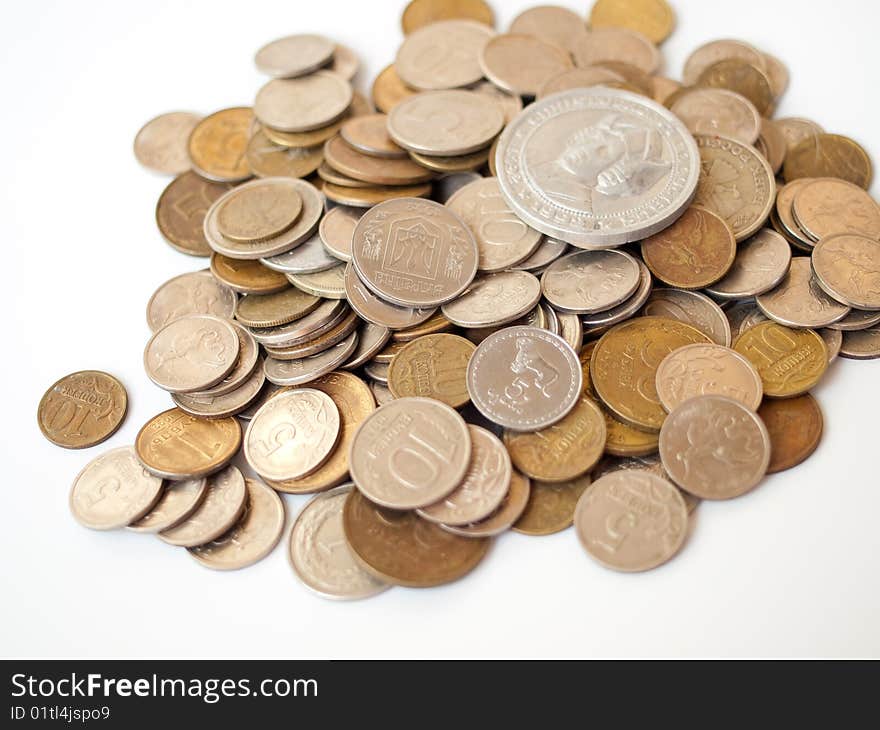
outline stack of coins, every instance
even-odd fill
[[[429,587],[464,576],[482,560],[493,537],[511,529],[529,535],[553,534],[573,525],[586,553],[611,569],[642,572],[670,560],[689,537],[689,515],[702,500],[732,499],[753,490],[767,475],[803,462],[819,445],[824,419],[811,393],[837,357],[880,358],[880,207],[867,192],[872,164],[860,145],[802,118],[771,119],[789,79],[782,62],[740,40],[712,41],[686,60],[682,84],[662,75],[660,44],[673,30],[675,16],[665,0],[597,0],[587,19],[562,7],[542,6],[523,12],[500,34],[484,1],[413,0],[403,13],[404,43],[371,87],[374,110],[349,84],[358,67],[353,52],[318,36],[297,34],[271,43],[257,52],[257,67],[274,78],[258,92],[254,108],[226,109],[207,117],[175,112],[150,121],[135,140],[137,156],[148,167],[177,176],[161,196],[155,217],[165,239],[186,254],[211,257],[210,270],[179,275],[159,287],[148,306],[147,374],[176,404],[144,425],[133,447],[113,450],[88,465],[74,485],[70,506],[83,525],[153,531],[210,567],[240,567],[267,555],[279,538],[285,514],[276,493],[319,494],[303,507],[289,534],[289,561],[304,584],[325,598],[364,598],[394,585]],[[41,428],[57,444],[85,447],[111,435],[125,412],[122,386],[103,373],[78,373],[52,387],[40,407]],[[243,456],[252,480],[230,463],[241,448]]]

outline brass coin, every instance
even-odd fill
[[[835,178],[827,178],[811,180],[803,178],[804,183],[798,190],[791,203],[791,213],[798,226],[807,236],[815,241],[837,234],[860,234],[875,240],[880,240],[880,205],[863,189],[844,180]]]
[[[151,419],[141,428],[135,440],[135,449],[140,460],[150,472],[164,478],[175,480],[195,478],[211,474],[223,468],[237,452],[242,440],[241,427],[234,417],[212,420],[190,416],[176,407],[159,414]]]
[[[319,298],[308,294],[296,288],[292,287],[276,293],[262,295],[252,294],[241,298],[236,306],[235,318],[244,325],[251,327],[270,327],[282,325],[300,319],[318,307],[321,302]]]
[[[785,399],[767,399],[757,411],[768,431],[771,443],[771,457],[767,473],[775,473],[789,469],[806,460],[818,447],[823,431],[823,419],[822,412],[816,400],[808,393],[801,396]]]
[[[311,147],[291,147],[279,145],[271,141],[264,131],[258,131],[249,141],[246,154],[249,166],[254,174],[259,177],[273,177],[280,176],[284,177],[303,178],[315,172],[323,161],[323,148],[321,143]]]
[[[93,446],[106,440],[120,427],[127,410],[127,393],[121,382],[106,372],[87,370],[66,375],[54,383],[45,393],[39,403],[37,415],[38,424],[42,433],[49,441],[64,448],[77,449]]]
[[[403,11],[401,22],[404,34],[408,34],[422,27],[442,20],[465,19],[480,22],[490,27],[494,26],[494,15],[489,5],[483,0],[411,0]]]
[[[399,103],[403,100],[418,93],[415,89],[408,87],[398,76],[395,65],[391,64],[381,71],[374,81],[371,91],[371,96],[373,103],[380,112],[387,114]]]
[[[434,334],[421,337],[404,345],[391,361],[388,374],[388,386],[395,398],[414,396],[433,398],[457,409],[470,401],[466,385],[467,364],[476,347],[465,338],[450,334]]]
[[[204,179],[192,171],[187,171],[172,180],[162,193],[157,204],[155,217],[160,233],[171,246],[184,253],[195,256],[210,256],[211,250],[204,235],[204,219],[208,210],[214,202],[231,189],[231,184],[213,182]]]
[[[543,85],[550,79],[562,72],[574,67],[569,51],[556,44],[538,37],[521,33],[512,32],[494,36],[483,46],[479,57],[480,65],[485,76],[497,86],[513,94],[524,96],[535,96]]]
[[[593,5],[589,18],[590,28],[615,27],[624,27],[641,33],[658,45],[671,34],[675,24],[674,12],[666,0],[597,0]]]
[[[681,289],[702,289],[720,280],[730,270],[736,256],[737,247],[733,232],[726,221],[708,209],[691,205],[677,221],[663,231],[642,241],[641,250],[643,259],[653,275],[665,283]]]
[[[187,150],[187,143],[190,134],[202,117],[189,112],[169,112],[156,117],[145,124],[136,135],[134,142],[134,152],[137,159],[144,167],[162,174],[178,175],[190,169],[191,164]]]
[[[734,344],[734,349],[749,359],[761,377],[765,396],[772,398],[789,398],[803,394],[813,388],[821,378],[828,366],[828,350],[821,336],[811,329],[792,329],[774,322],[763,322],[743,332]]]
[[[324,156],[329,165],[351,178],[376,185],[413,185],[425,182],[433,178],[433,174],[408,158],[404,159],[382,159],[363,154],[350,146],[339,135],[327,141],[324,147]]]
[[[873,177],[871,160],[863,148],[851,138],[833,134],[819,134],[803,140],[789,150],[784,165],[783,172],[786,182],[805,177],[818,178],[828,177],[844,179],[864,189],[869,189]]]
[[[388,118],[386,114],[374,114],[354,118],[347,121],[340,129],[340,136],[349,146],[364,154],[380,158],[395,159],[402,159],[407,157],[407,151],[396,144],[389,135],[387,126]]]
[[[322,161],[317,170],[317,177],[324,183],[329,183],[342,188],[371,188],[372,184],[360,180],[356,180],[336,170],[325,161]]]
[[[598,66],[578,67],[564,71],[548,79],[538,91],[537,97],[540,98],[569,89],[582,88],[626,81],[622,75],[612,70]]]
[[[378,363],[390,364],[394,358],[403,348],[407,346],[408,342],[394,341],[388,345],[371,360]]]
[[[490,146],[469,154],[447,157],[425,155],[414,152],[409,152],[410,158],[418,164],[434,172],[446,174],[452,173],[473,171],[483,167],[487,163],[490,151]]]
[[[357,490],[352,490],[346,501],[343,514],[344,531],[353,554],[364,569],[381,580],[397,585],[413,587],[429,587],[447,583],[462,577],[473,569],[486,554],[490,543],[489,539],[460,537],[449,533],[423,519],[413,512],[404,512],[387,509],[371,503]]]
[[[435,334],[452,330],[455,326],[440,311],[436,311],[429,317],[425,318],[423,322],[405,328],[399,329],[393,332],[392,337],[395,341],[404,342],[408,342],[426,335]]]
[[[328,199],[338,204],[361,208],[369,208],[384,202],[399,198],[421,198],[428,197],[432,191],[430,183],[411,186],[371,186],[360,188],[349,188],[327,182],[323,187],[323,192]]]
[[[527,505],[530,493],[530,480],[515,470],[511,471],[510,487],[501,504],[490,516],[482,520],[468,524],[455,526],[441,523],[441,528],[453,534],[468,537],[493,537],[509,529],[521,516]]]
[[[353,114],[349,111],[339,119],[332,123],[314,130],[303,132],[283,132],[262,124],[261,129],[268,140],[277,145],[284,147],[304,149],[317,147],[322,145],[329,139],[337,135],[342,126]]]
[[[276,185],[261,185],[257,184],[238,188],[225,197],[218,205],[216,212],[216,220],[220,233],[226,238],[240,242],[251,242],[262,241],[278,236],[291,228],[302,210],[303,201],[295,188]]]
[[[236,107],[218,111],[201,120],[191,133],[188,143],[188,152],[195,172],[207,179],[219,182],[240,182],[252,176],[247,162],[246,151],[254,117],[251,107]]]
[[[775,174],[778,174],[782,168],[788,149],[786,140],[780,128],[776,122],[766,118],[762,118],[759,139],[765,145],[767,152],[765,156],[769,163]]]
[[[273,270],[261,264],[259,260],[249,260],[233,259],[214,252],[211,257],[210,269],[216,279],[234,291],[243,294],[270,294],[279,292],[291,286],[283,274]]]
[[[692,86],[696,84],[701,74],[714,63],[729,59],[735,59],[743,61],[763,70],[766,65],[766,58],[761,52],[745,42],[727,39],[723,39],[709,42],[698,48],[688,57],[685,63],[683,75],[683,83],[687,86]]]
[[[538,536],[554,534],[570,527],[574,520],[575,508],[580,497],[591,484],[591,478],[588,473],[568,482],[556,483],[532,482],[528,502],[521,516],[511,527],[514,531],[529,535]]]
[[[736,92],[750,101],[762,116],[767,116],[771,114],[775,99],[772,89],[770,79],[762,69],[750,63],[737,59],[724,59],[713,64],[707,68],[700,74],[697,84],[701,86],[726,89]]]

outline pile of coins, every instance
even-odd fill
[[[280,494],[318,494],[300,511],[289,533],[290,564],[306,586],[329,598],[365,598],[393,585],[427,587],[462,577],[483,560],[494,537],[510,529],[530,535],[552,534],[573,525],[586,552],[609,569],[638,572],[659,566],[677,553],[689,535],[689,515],[702,500],[734,499],[809,457],[819,443],[824,421],[812,391],[836,357],[880,358],[880,207],[868,193],[872,163],[859,144],[804,119],[772,119],[789,74],[778,59],[739,40],[711,41],[687,58],[681,83],[662,76],[660,44],[673,30],[674,15],[665,0],[597,0],[588,19],[556,5],[528,9],[500,34],[484,1],[412,0],[403,13],[405,40],[366,98],[351,88],[359,65],[353,51],[317,35],[294,35],[269,43],[255,55],[258,69],[272,78],[257,92],[253,107],[224,109],[206,117],[178,112],[157,117],[138,133],[134,152],[148,168],[177,175],[159,198],[155,219],[165,240],[186,254],[210,257],[210,269],[179,275],[160,286],[149,302],[144,369],[175,405],[144,424],[133,446],[113,449],[89,463],[75,481],[70,499],[74,517],[89,528],[150,531],[212,568],[243,568],[272,551],[286,522]],[[112,435],[126,413],[125,390],[112,376],[89,370],[56,382],[39,406],[40,426],[50,441],[77,449]]]

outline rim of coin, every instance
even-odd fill
[[[777,287],[756,297],[756,302],[762,313],[770,319],[788,327],[801,328],[822,328],[841,320],[851,311],[850,307],[830,296],[825,292],[813,270],[810,257],[792,257],[788,273]]]
[[[110,438],[122,425],[128,409],[127,391],[121,381],[111,374],[97,370],[83,370],[67,374],[55,381],[42,396],[37,409],[37,419],[40,430],[44,437],[55,445],[70,449],[80,449],[94,446]]]
[[[274,384],[284,386],[303,385],[324,375],[342,366],[351,356],[357,347],[358,337],[357,331],[353,331],[346,338],[322,351],[312,355],[295,360],[279,360],[272,357],[267,357],[264,362],[264,368],[267,379]]]
[[[505,270],[499,272],[484,274],[474,279],[468,288],[458,298],[441,305],[441,313],[453,324],[470,329],[485,327],[500,326],[517,320],[535,308],[541,298],[541,285],[539,280],[529,272],[513,270]]]
[[[843,233],[828,236],[820,240],[813,249],[811,260],[812,271],[816,281],[823,291],[835,300],[855,309],[870,311],[880,311],[880,290],[862,282],[880,268],[880,241],[858,234]]]
[[[264,45],[255,53],[254,62],[260,72],[276,78],[292,78],[308,74],[325,66],[332,60],[336,49],[336,44],[323,36],[315,34],[296,34],[276,39]]]
[[[186,273],[173,277],[159,286],[149,299],[146,309],[146,320],[150,331],[154,333],[177,318],[194,314],[210,314],[225,319],[231,319],[234,313],[237,297],[234,291],[220,282],[207,270]],[[181,298],[189,301],[180,302]]]
[[[203,478],[166,483],[159,498],[149,512],[140,519],[127,525],[126,529],[136,532],[147,533],[155,533],[171,527],[181,522],[192,514],[202,502],[207,493],[207,478]]]
[[[784,237],[776,231],[769,228],[763,228],[737,246],[733,264],[724,277],[707,287],[705,291],[717,299],[730,300],[750,298],[767,292],[779,285],[788,272],[792,255],[790,247]]]
[[[278,255],[260,260],[263,265],[280,273],[289,274],[306,274],[323,272],[340,264],[340,260],[330,254],[324,245],[317,231],[302,244],[291,250]]]
[[[278,292],[289,287],[289,283],[283,275],[265,266],[258,260],[232,259],[212,251],[210,265],[210,270],[213,276],[221,283],[235,292],[241,294],[268,294]]]
[[[641,281],[640,268],[635,258],[625,251],[613,250],[583,250],[564,255],[551,263],[542,273],[540,281],[542,294],[551,305],[561,311],[574,314],[595,314],[609,310],[627,301],[636,293]],[[608,286],[612,282],[618,286]],[[591,280],[590,272],[594,272]]]
[[[191,169],[191,163],[188,152],[188,140],[193,128],[202,120],[201,115],[185,111],[174,111],[161,114],[151,119],[143,125],[136,135],[133,144],[134,154],[140,164],[151,171],[168,175],[179,175]]]
[[[341,118],[353,103],[353,92],[351,84],[343,77],[329,70],[317,70],[307,75],[294,78],[274,78],[261,87],[256,96],[253,109],[255,117],[263,124],[281,132],[307,132],[325,127]]]
[[[450,533],[466,537],[494,537],[510,529],[523,513],[528,503],[531,487],[531,483],[529,478],[512,469],[509,490],[501,504],[494,513],[480,521],[468,524],[455,526],[441,523],[440,527]]]

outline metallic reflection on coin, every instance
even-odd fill
[[[311,34],[298,34],[277,39],[261,47],[255,55],[255,63],[259,71],[270,76],[278,78],[291,78],[307,74],[324,66],[332,59],[336,47],[333,42],[322,36]]]
[[[792,397],[805,393],[817,384],[826,370],[829,362],[828,349],[822,337],[811,329],[792,329],[768,320],[745,330],[734,343],[734,349],[752,362],[762,379],[765,396],[781,398]]]
[[[318,378],[342,366],[351,356],[357,347],[358,337],[357,332],[353,332],[343,340],[321,352],[304,358],[292,360],[280,360],[270,357],[266,359],[264,367],[266,376],[269,381],[278,385],[302,385]]]
[[[576,314],[591,314],[608,310],[622,303],[634,294],[640,282],[639,266],[633,257],[623,251],[581,251],[556,259],[544,272],[541,279],[542,292],[547,300],[560,310]]]
[[[823,430],[823,414],[817,402],[809,393],[798,397],[786,399],[766,399],[758,412],[768,431],[771,443],[771,457],[767,472],[776,473],[794,467],[807,459],[819,445]]]
[[[835,234],[822,239],[816,244],[811,256],[812,267],[815,279],[821,288],[835,300],[855,308],[863,310],[876,311],[880,310],[880,242],[862,235],[852,234]]]
[[[697,292],[666,288],[653,288],[642,311],[643,315],[669,318],[688,324],[706,335],[717,344],[727,347],[731,345],[732,335],[728,319],[721,308],[707,296]]]
[[[340,260],[328,253],[321,239],[317,234],[313,236],[295,248],[284,253],[262,260],[263,265],[280,272],[295,274],[305,274],[323,272],[340,264]]]
[[[792,259],[788,273],[778,286],[768,292],[756,297],[757,305],[767,317],[785,326],[800,328],[821,328],[840,320],[849,313],[850,307],[831,298],[823,290],[814,274],[809,258],[799,256]],[[842,261],[840,265],[846,268],[846,263]]]
[[[772,289],[782,281],[788,272],[791,259],[791,250],[786,241],[779,233],[768,228],[764,228],[738,246],[735,260],[727,274],[720,280],[707,287],[706,292],[719,299],[744,299],[762,294]]]
[[[442,20],[422,27],[408,35],[397,53],[394,66],[400,78],[406,85],[419,90],[452,89],[469,85],[478,81],[484,76],[479,64],[479,51],[493,34],[492,29],[481,23],[468,20]]]
[[[843,334],[843,340],[840,351],[840,356],[850,359],[858,359],[863,360],[880,358],[880,326],[853,332],[847,332]]]
[[[534,308],[541,296],[540,283],[536,277],[528,272],[511,270],[484,275],[475,280],[464,294],[452,301],[443,305],[441,311],[448,320],[461,327],[472,328],[495,326],[513,322]]]
[[[37,417],[40,430],[49,441],[65,448],[78,449],[93,446],[109,438],[121,425],[126,413],[128,401],[126,390],[118,379],[101,371],[88,370],[69,374],[55,382],[41,398],[38,408]]]

